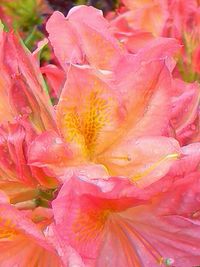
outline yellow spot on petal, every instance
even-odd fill
[[[109,108],[108,103],[108,99],[106,99],[100,94],[102,94],[100,90],[94,90],[89,93],[89,95],[85,97],[84,101],[81,107],[76,107],[66,111],[64,115],[64,127],[66,132],[67,140],[68,142],[74,141],[78,144],[82,146],[85,155],[91,157],[94,152],[96,143],[97,143],[98,137],[101,131],[108,121]]]
[[[128,161],[131,161],[133,159],[129,156],[127,155],[125,156],[114,156],[110,158],[113,159]]]
[[[17,233],[15,227],[15,226],[10,219],[6,219],[6,220],[0,217],[0,239],[4,239],[11,240]]]
[[[79,142],[79,136],[81,132],[80,131],[81,125],[79,116],[75,109],[71,111],[64,115],[65,126],[67,131],[68,139],[68,141],[77,140],[75,141]]]
[[[106,210],[96,211],[90,211],[86,213],[80,212],[72,226],[72,230],[76,236],[76,240],[80,242],[84,242],[88,241],[93,240],[98,237],[98,236],[102,231],[104,227],[109,215],[112,211],[108,209],[104,209]]]
[[[94,149],[94,147],[98,137],[98,135],[103,127],[104,127],[107,121],[107,115],[108,105],[106,100],[102,98],[98,95],[98,92],[91,92],[91,93],[88,100],[88,104],[86,110],[83,115],[83,126],[82,131],[85,138],[85,143],[88,150],[92,152]]]

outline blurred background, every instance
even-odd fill
[[[0,0],[0,18],[3,23],[7,29],[13,29],[18,32],[28,48],[32,51],[35,47],[36,43],[40,40],[42,40],[45,35],[45,25],[46,21],[51,14],[55,10],[59,10],[65,15],[67,15],[68,11],[73,7],[77,5],[91,5],[102,10],[105,14],[110,11],[115,10],[119,5],[119,0],[14,0]]]
[[[53,12],[57,10],[61,12],[66,16],[71,8],[80,5],[89,5],[102,10],[106,18],[110,23],[114,36],[126,46],[129,52],[134,53],[140,48],[154,38],[164,37],[171,38],[176,38],[182,46],[182,49],[176,60],[179,74],[185,82],[189,82],[200,81],[200,0],[194,0],[190,1],[184,0],[119,0],[0,0],[0,19],[4,25],[4,29],[14,31],[19,35],[28,49],[32,52],[37,49],[40,40],[44,40],[48,35],[45,28],[46,22]],[[49,63],[59,65],[49,42],[41,49],[40,56],[40,65],[42,66]]]

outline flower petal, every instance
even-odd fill
[[[123,115],[120,109],[118,92],[113,89],[111,85],[102,79],[102,77],[91,69],[86,67],[71,66],[68,73],[68,77],[57,107],[57,116],[58,126],[65,140],[70,144],[78,162],[82,158],[84,157],[92,159],[97,152],[103,147],[112,142],[111,137],[116,128],[120,126],[121,121],[123,121]]]
[[[16,36],[12,33],[4,33],[2,49],[4,51],[3,56],[1,62],[6,73],[10,80],[9,83],[9,88],[5,87],[4,90],[7,90],[10,98],[11,104],[14,108],[15,114],[19,115],[22,114],[29,115],[30,119],[37,130],[40,131],[44,129],[55,129],[56,125],[54,119],[54,111],[49,98],[47,94],[44,89],[45,88],[43,79],[38,65],[36,61],[26,48],[22,46],[22,45]]]
[[[0,257],[0,261],[3,266],[8,267],[13,266],[20,263],[20,266],[24,267],[28,266],[32,267],[37,265],[41,267],[47,266],[56,267],[61,267],[61,262],[55,251],[51,245],[45,239],[42,233],[30,219],[26,218],[24,214],[16,209],[12,206],[8,204],[4,204],[0,203],[0,246],[1,252]]]
[[[166,174],[175,160],[178,159],[180,153],[180,149],[179,145],[175,139],[164,137],[143,137],[136,139],[126,139],[121,142],[112,150],[106,152],[103,156],[99,157],[99,161],[107,167],[108,171],[111,175],[124,176],[129,177],[131,181],[136,182],[138,185],[143,187],[155,182]]]
[[[101,12],[93,7],[81,6],[72,9],[66,19],[62,14],[58,12],[54,12],[54,13],[47,23],[47,30],[49,33],[49,38],[51,42],[54,49],[55,53],[59,60],[62,65],[65,69],[66,63],[74,63],[83,64],[87,62],[95,67],[102,69],[110,69],[115,63],[121,54],[121,50],[117,40],[110,34],[107,21],[103,17]],[[97,50],[102,52],[100,53],[96,53]],[[104,57],[100,56],[103,52]],[[87,16],[89,11],[90,17]]]

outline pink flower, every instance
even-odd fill
[[[55,115],[54,110],[49,97],[45,89],[44,82],[37,62],[29,51],[21,45],[20,40],[12,33],[5,33],[1,27],[0,36],[1,40],[0,47],[0,64],[1,68],[0,81],[1,92],[0,117],[0,152],[1,156],[0,161],[0,187],[5,190],[13,201],[17,201],[17,199],[21,199],[19,192],[19,184],[22,189],[22,199],[33,197],[37,194],[37,185],[44,186],[48,188],[54,188],[57,184],[57,180],[45,174],[43,169],[36,167],[28,166],[28,148],[30,144],[38,134],[48,129],[52,129],[56,130]],[[11,191],[11,189],[11,183],[13,187]]]
[[[57,123],[63,140],[57,137],[53,137],[52,133],[45,133],[38,137],[31,145],[29,152],[29,163],[35,166],[50,167],[54,169],[58,167],[65,167],[78,166],[86,164],[101,164],[106,168],[109,175],[117,175],[129,177],[132,180],[145,185],[154,181],[165,175],[174,159],[178,158],[179,150],[179,146],[175,139],[167,137],[168,133],[168,125],[170,118],[170,96],[169,92],[170,78],[169,72],[163,60],[154,60],[141,63],[143,57],[145,61],[145,56],[139,55],[136,57],[124,57],[115,70],[113,81],[106,80],[104,76],[99,75],[93,70],[88,67],[71,66],[68,72],[68,78],[57,106]],[[60,152],[52,154],[51,160],[48,160],[48,152],[58,148]],[[44,151],[43,146],[44,139],[46,139],[45,143],[48,149]],[[64,153],[65,162],[61,160],[62,157],[60,153]],[[65,149],[60,147],[68,145]]]
[[[179,156],[179,144],[173,139],[168,137],[168,128],[170,120],[171,102],[169,90],[171,79],[167,66],[171,72],[175,66],[170,57],[180,47],[174,39],[158,39],[139,51],[136,57],[124,51],[121,54],[118,42],[109,31],[107,22],[97,10],[82,6],[71,11],[66,19],[60,14],[56,12],[48,21],[47,28],[55,53],[66,72],[67,80],[56,108],[57,126],[60,133],[47,132],[37,137],[30,147],[28,156],[30,165],[50,168],[50,172],[60,177],[65,175],[67,170],[95,164],[102,165],[106,175],[118,175],[127,177],[142,184],[146,185],[155,181],[164,175],[168,170],[172,162]],[[93,43],[96,37],[108,42],[110,46],[105,46],[105,54],[109,53],[109,63],[102,63],[100,58],[95,57],[100,48]],[[89,10],[93,19],[85,21]],[[73,58],[69,58],[72,45],[74,49]],[[78,38],[76,42],[70,38]],[[58,24],[61,30],[56,29]],[[110,65],[110,61],[115,63]]]
[[[82,257],[87,266],[114,266],[118,267],[129,266],[177,266],[177,267],[198,265],[200,260],[200,252],[198,247],[199,239],[197,233],[199,230],[199,173],[195,172],[180,178],[176,178],[172,176],[167,177],[149,187],[144,190],[139,189],[126,180],[118,178],[110,178],[109,180],[101,182],[98,180],[92,182],[83,181],[82,178],[74,177],[69,181],[64,184],[56,200],[52,203],[55,220],[55,226],[58,236],[62,238],[63,246],[71,245]]]
[[[188,30],[188,29],[192,30],[193,26],[198,26],[194,24],[194,20],[196,19],[195,13],[196,14],[198,6],[199,5],[197,0],[189,0],[186,2],[182,0],[169,0],[168,3],[169,16],[165,26],[164,34],[168,36],[179,38],[182,38],[183,32]]]
[[[98,10],[91,7],[83,6],[72,9],[66,18],[60,12],[55,12],[47,23],[49,38],[62,70],[50,64],[40,69],[36,57],[37,53],[46,42],[41,42],[33,54],[29,53],[14,34],[1,31],[0,38],[0,173],[0,207],[0,261],[3,267],[20,266],[68,267],[73,266],[88,267],[163,266],[190,267],[200,263],[199,236],[199,194],[200,190],[199,177],[200,148],[198,127],[199,123],[199,87],[196,83],[188,84],[178,79],[173,80],[172,75],[176,73],[175,55],[181,46],[176,39],[159,37],[147,34],[146,30],[153,31],[153,35],[160,35],[166,22],[169,5],[164,1],[123,1],[133,10],[124,14],[136,14],[131,25],[120,25],[120,29],[128,27],[128,32],[114,33],[114,23],[109,23]],[[59,100],[54,107],[45,86],[41,72],[45,74]],[[155,11],[160,20],[157,25],[154,17]],[[133,41],[138,39],[137,46]],[[126,35],[127,39],[122,43]]]
[[[111,28],[115,35],[126,47],[130,52],[134,53],[147,45],[155,38],[152,37],[161,37],[161,36],[177,38],[183,46],[181,52],[178,56],[178,64],[179,76],[181,75],[185,81],[192,82],[198,79],[199,80],[199,43],[199,33],[200,13],[199,2],[195,0],[184,1],[182,0],[172,0],[168,1],[166,0],[160,1],[146,0],[148,1],[138,0],[136,1],[122,0],[127,9],[117,12],[115,17],[111,19],[109,17]]]
[[[68,63],[89,64],[99,69],[111,69],[119,59],[123,52],[118,41],[110,34],[109,23],[104,19],[101,11],[91,7],[82,6],[71,9],[66,19],[60,12],[54,12],[48,21],[46,27],[49,34],[49,38],[54,49],[55,54],[63,68],[65,69]]]
[[[198,136],[199,132],[198,129],[199,121],[198,123],[199,117],[199,107],[200,89],[198,83],[186,83],[179,79],[174,79],[172,86],[172,104],[173,102],[172,115],[171,124],[173,131],[172,135],[179,141],[181,145],[184,145],[199,139]]]
[[[167,1],[163,0],[163,1],[159,0],[153,1],[155,0],[138,0],[134,1],[130,0],[123,0],[124,5],[127,7],[128,11],[125,12],[120,15],[122,17],[126,20],[130,28],[132,28],[136,30],[140,30],[148,32],[150,32],[155,36],[159,36],[161,35],[165,25],[167,19],[169,15]]]
[[[27,187],[27,189],[36,189],[39,184],[48,188],[54,188],[57,184],[57,179],[47,176],[42,169],[35,167],[29,166],[27,161],[28,149],[31,143],[37,135],[33,128],[26,119],[19,119],[18,121],[4,125],[0,126],[0,156],[1,154],[0,163],[0,173],[1,181],[5,186],[5,183],[16,182],[16,186],[20,182],[22,187]]]
[[[174,37],[180,40],[183,45],[182,53],[179,55],[178,66],[180,72],[182,76],[185,81],[192,82],[199,79],[198,61],[199,53],[198,54],[200,42],[199,36],[200,14],[199,2],[195,0],[184,1],[182,0],[173,0],[168,2],[169,17],[165,26],[165,30],[164,30],[163,34],[168,37]]]
[[[59,267],[63,266],[61,261],[55,250],[53,248],[47,241],[44,236],[40,228],[35,225],[30,219],[26,217],[25,213],[19,211],[12,206],[8,203],[6,197],[0,193],[0,247],[1,251],[0,258],[1,265],[7,267],[15,266],[20,264],[21,267],[34,266],[40,266]]]
[[[1,28],[1,36],[0,53],[1,57],[0,61],[1,71],[1,81],[0,85],[2,89],[1,90],[0,119],[1,123],[9,121],[13,121],[14,117],[19,116],[28,116],[28,117],[38,133],[47,129],[55,129],[56,127],[54,119],[54,111],[47,93],[45,89],[44,83],[38,64],[31,53],[24,47],[20,43],[17,37],[12,33],[5,33]]]

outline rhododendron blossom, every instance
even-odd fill
[[[62,262],[56,253],[54,248],[50,244],[49,245],[43,234],[38,222],[38,226],[31,221],[26,214],[17,210],[9,204],[7,198],[1,195],[0,204],[0,245],[1,249],[0,262],[1,266],[9,267],[12,266],[19,265],[23,267],[28,266],[58,266],[62,266]]]
[[[155,185],[156,190],[152,193],[152,188],[141,190],[135,187],[125,180],[121,180],[118,178],[112,178],[101,186],[94,185],[81,180],[77,177],[73,177],[70,181],[64,184],[57,198],[53,203],[53,209],[55,216],[55,226],[65,245],[69,244],[77,250],[89,266],[166,266],[170,265],[181,266],[188,266],[198,264],[200,258],[199,249],[196,245],[199,240],[197,233],[199,230],[199,224],[196,219],[199,202],[196,197],[199,189],[198,173],[194,173],[180,179],[176,179],[173,185],[167,187],[162,179],[159,185]]]
[[[181,51],[178,55],[178,62],[177,66],[178,74],[175,75],[181,76],[186,81],[191,82],[199,79],[199,24],[200,18],[199,5],[199,1],[195,0],[190,0],[186,1],[182,0],[150,0],[146,1],[140,0],[134,1],[124,0],[120,2],[124,3],[125,9],[119,9],[119,16],[108,16],[108,18],[111,22],[112,28],[118,38],[125,43],[129,51],[134,52],[144,46],[150,41],[162,36],[167,37],[175,37],[183,46]]]
[[[45,25],[48,33],[47,39],[39,42],[33,54],[27,49],[17,34],[12,31],[6,32],[2,23],[0,35],[0,229],[0,266],[5,267],[52,267],[147,267],[166,266],[185,267],[198,266],[200,262],[199,212],[200,194],[199,172],[200,154],[199,129],[199,110],[200,88],[196,74],[190,79],[182,79],[180,67],[180,54],[187,67],[185,44],[180,42],[182,32],[186,33],[188,19],[184,20],[184,31],[180,24],[181,16],[177,18],[172,14],[180,12],[178,1],[123,1],[127,10],[111,19],[111,15],[105,18],[100,10],[86,5],[72,8],[66,17],[56,10]],[[41,63],[38,55],[46,45],[51,46],[52,61]],[[192,75],[198,71],[198,50],[192,54]],[[173,5],[178,8],[173,13],[169,13]],[[195,27],[199,17],[195,12]],[[176,26],[180,35],[174,34]]]
[[[47,133],[40,135],[31,145],[29,157],[31,165],[58,168],[59,164],[64,173],[70,167],[76,167],[86,164],[102,164],[107,171],[108,175],[128,176],[131,180],[144,184],[152,183],[167,172],[172,161],[179,157],[179,146],[176,140],[168,137],[168,126],[170,122],[170,111],[171,107],[169,87],[171,82],[170,74],[165,61],[155,48],[149,47],[148,53],[144,51],[140,53],[135,57],[125,51],[120,55],[120,60],[111,68],[109,74],[102,69],[98,70],[96,68],[102,61],[94,56],[96,66],[93,70],[93,62],[79,62],[82,66],[75,64],[67,66],[69,59],[68,55],[70,51],[68,44],[58,39],[52,38],[56,25],[52,23],[57,19],[64,24],[65,36],[69,38],[68,30],[69,26],[66,19],[56,12],[48,22],[48,29],[53,46],[60,62],[66,57],[63,67],[67,74],[67,80],[63,89],[56,109],[57,125],[62,138],[63,148],[67,146],[64,156],[66,163],[55,155],[55,160],[50,162],[47,156],[51,146],[52,151],[62,144],[55,145],[55,140],[49,132],[49,150],[44,150],[42,144],[47,137]],[[75,10],[72,14],[77,23],[85,19],[87,7],[83,7]],[[89,48],[94,49],[91,36],[87,35],[88,41],[84,47],[81,40],[82,54],[87,54]],[[95,9],[88,8],[96,15],[97,26],[107,24]],[[105,33],[98,31],[98,38],[109,39],[117,44],[117,40],[106,32],[108,36],[104,37]],[[172,53],[178,46],[172,41],[169,45],[168,54]],[[78,33],[82,35],[89,26],[88,23],[82,25],[83,29]],[[64,52],[61,58],[58,48],[61,43]],[[108,51],[116,52],[116,47],[111,46]],[[156,118],[158,127],[154,127],[152,122]],[[157,112],[160,106],[165,117],[164,121],[161,111]],[[92,54],[85,57],[92,60]],[[103,68],[109,69],[108,65]]]

